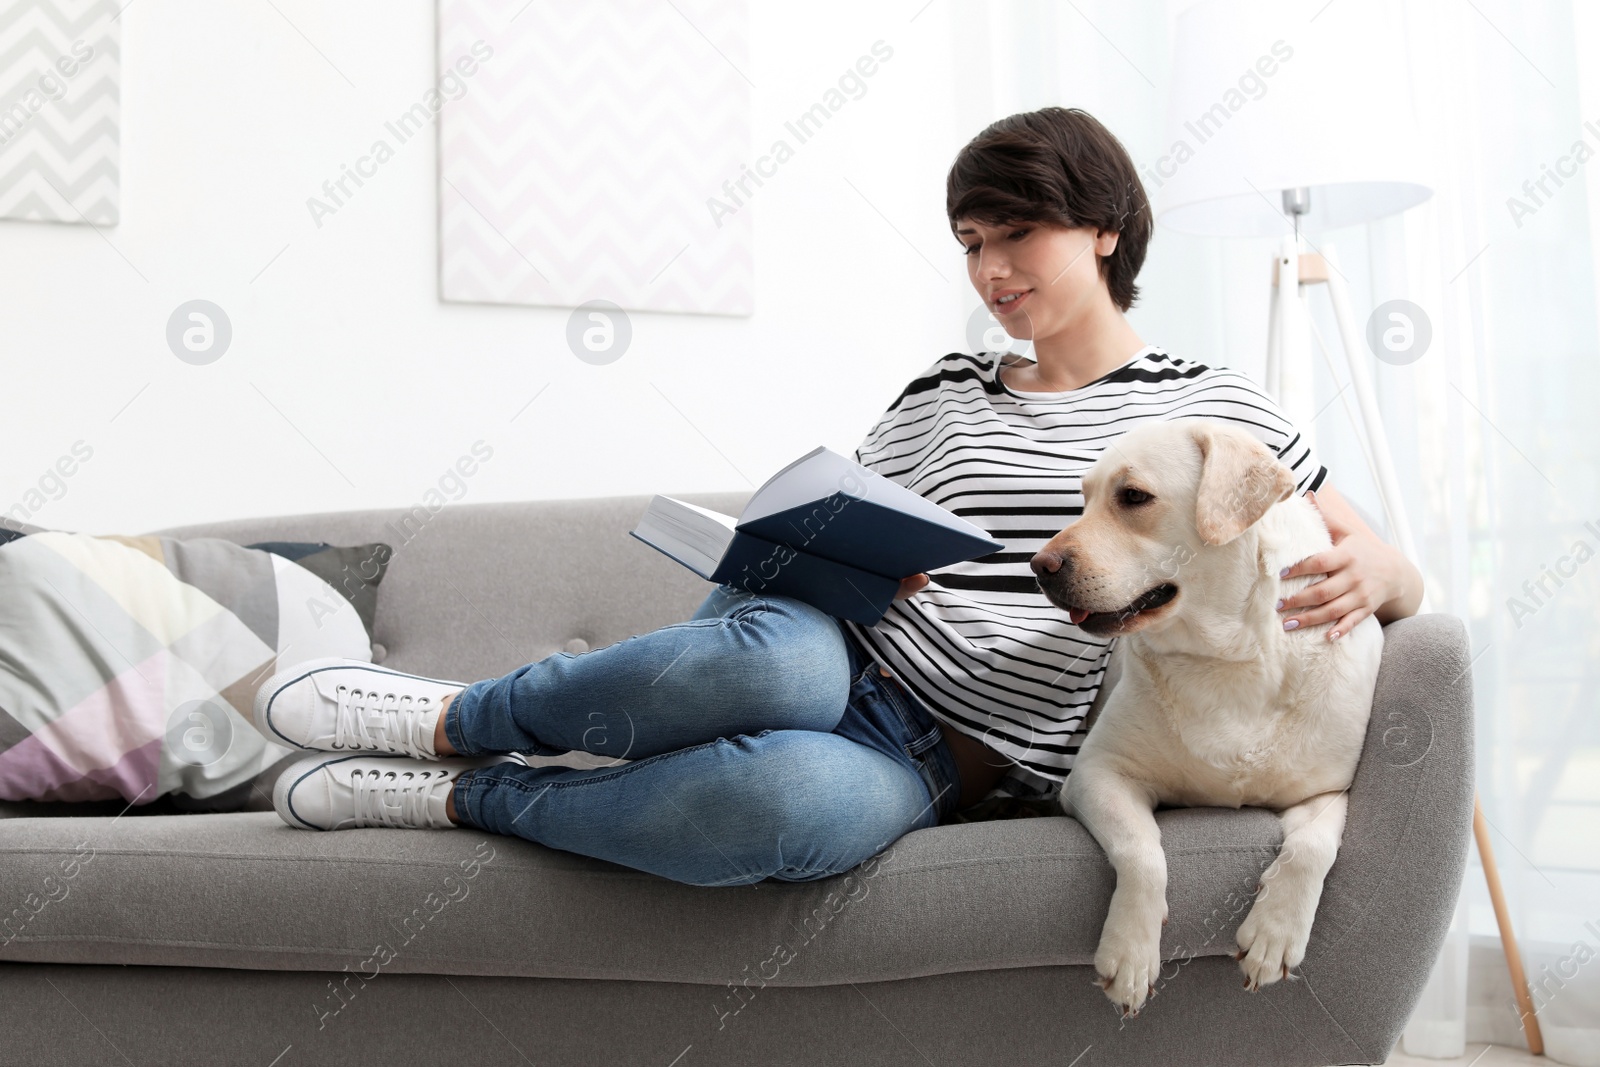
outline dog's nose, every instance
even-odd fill
[[[1031,569],[1038,577],[1042,578],[1049,574],[1054,574],[1064,569],[1070,570],[1070,554],[1065,555],[1045,548],[1033,556],[1030,562]]]

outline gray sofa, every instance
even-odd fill
[[[637,1064],[684,1067],[718,1064],[1147,1064],[1276,1067],[1382,1063],[1414,1004],[1442,939],[1464,868],[1472,799],[1472,708],[1467,638],[1458,620],[1434,614],[1389,625],[1371,728],[1352,795],[1342,850],[1329,878],[1301,978],[1249,994],[1230,952],[1251,891],[1278,844],[1277,821],[1263,810],[1175,810],[1158,813],[1171,870],[1164,950],[1171,967],[1141,1016],[1124,1022],[1093,981],[1091,960],[1114,880],[1100,849],[1078,823],[1060,816],[946,824],[907,835],[858,871],[823,881],[722,888],[691,887],[579,855],[471,830],[305,832],[287,828],[270,809],[268,774],[242,813],[175,813],[169,803],[115,817],[120,806],[6,804],[0,820],[0,907],[10,909],[79,857],[67,889],[0,950],[0,1063],[7,1065],[184,1065]],[[626,535],[646,500],[632,498],[450,506],[436,514],[375,511],[237,521],[163,532],[238,540],[388,541],[397,549],[380,593],[375,638],[391,667],[462,679],[495,675],[554,651],[596,647],[688,616],[709,587]],[[744,495],[711,494],[689,499],[735,513]]]

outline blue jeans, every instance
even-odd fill
[[[463,772],[454,787],[455,814],[463,824],[606,860],[694,885],[743,885],[767,879],[806,881],[849,871],[912,830],[936,825],[955,809],[961,791],[955,762],[931,713],[877,667],[834,617],[790,597],[758,595],[719,584],[688,620],[579,654],[558,652],[498,679],[473,682],[447,708],[444,730],[449,742],[464,756],[514,752],[544,755],[580,750],[630,762],[597,768],[531,767],[509,761]]]

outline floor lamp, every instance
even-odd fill
[[[1413,563],[1420,560],[1397,479],[1368,365],[1365,333],[1358,330],[1336,251],[1330,243],[1310,247],[1302,226],[1324,232],[1402,212],[1432,195],[1412,108],[1400,10],[1379,0],[1350,0],[1330,10],[1321,0],[1203,0],[1177,15],[1164,154],[1143,172],[1162,225],[1201,236],[1280,237],[1272,268],[1265,387],[1308,439],[1314,439],[1313,337],[1337,380],[1335,360],[1315,330],[1307,300],[1319,285],[1328,291],[1346,371],[1360,414],[1361,443],[1394,541]],[[1474,798],[1474,832],[1529,1050],[1541,1055],[1543,1044],[1481,807]]]

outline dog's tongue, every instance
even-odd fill
[[[1069,619],[1073,625],[1078,625],[1091,614],[1087,609],[1075,608],[1068,608]]]

